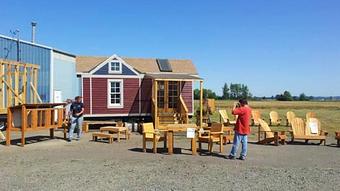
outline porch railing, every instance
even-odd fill
[[[179,99],[179,109],[178,107],[180,117],[180,121],[185,124],[189,123],[189,119],[188,112],[189,112],[187,107],[182,96],[180,96]]]

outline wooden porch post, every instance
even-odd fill
[[[154,89],[155,93],[154,91],[155,106],[155,112],[154,116],[155,114],[155,120],[154,118],[155,122],[155,128],[158,128],[158,124],[159,126],[158,121],[158,97],[157,99],[158,93],[158,82],[159,81],[155,80],[154,85]]]
[[[200,128],[203,128],[203,81],[200,81]]]

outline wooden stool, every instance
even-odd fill
[[[99,133],[94,133],[92,134],[92,138],[95,142],[96,140],[97,142],[98,138],[107,138],[109,142],[109,144],[112,144],[113,142],[113,136],[114,135],[105,133],[101,133],[97,132]]]

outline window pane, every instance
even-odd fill
[[[111,62],[110,65],[111,71],[120,71],[120,63],[118,62]]]

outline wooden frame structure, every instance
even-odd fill
[[[33,131],[43,130],[50,129],[50,137],[53,138],[54,136],[54,129],[64,127],[64,138],[66,138],[66,127],[67,126],[63,125],[65,118],[65,103],[56,103],[52,104],[24,104],[16,106],[10,107],[8,109],[6,137],[6,145],[9,146],[11,141],[11,131],[21,131],[21,146],[25,146],[25,136],[26,132]]]
[[[0,59],[0,114],[7,114],[7,107],[15,106],[16,105],[30,103],[32,104],[37,103],[41,103],[42,101],[37,91],[38,79],[38,75],[39,65],[23,63],[13,61],[3,60]]]

